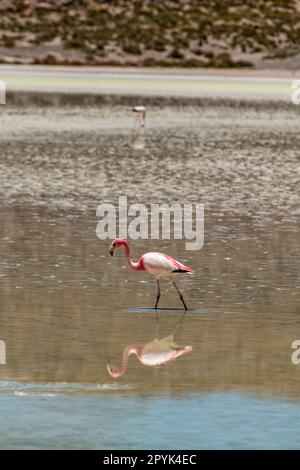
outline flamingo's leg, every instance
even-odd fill
[[[173,284],[176,289],[182,303],[183,303],[185,310],[188,310],[183,297],[174,280],[173,283]]]
[[[159,279],[157,279],[157,298],[156,302],[155,309],[157,309],[160,297],[160,288]]]

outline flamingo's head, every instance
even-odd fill
[[[117,238],[112,241],[112,242],[109,249],[109,253],[113,256],[114,252],[117,247],[123,246],[125,241],[124,240],[120,238]]]
[[[107,364],[106,368],[110,376],[115,379],[120,377],[124,374],[125,370],[120,369],[112,365],[108,364]]]

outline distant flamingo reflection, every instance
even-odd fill
[[[141,128],[136,135],[135,135],[131,145],[133,149],[138,150],[143,150],[145,147],[145,129],[143,128]]]
[[[122,363],[120,367],[117,367],[107,363],[107,369],[111,377],[115,379],[122,377],[126,372],[128,365],[128,360],[130,355],[135,355],[141,363],[146,366],[153,366],[166,365],[173,361],[179,357],[191,352],[193,348],[189,345],[185,346],[180,345],[175,342],[174,336],[184,317],[184,313],[176,326],[174,332],[170,335],[160,339],[155,339],[143,344],[131,344],[124,349],[122,359]]]

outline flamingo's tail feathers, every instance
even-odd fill
[[[176,269],[171,272],[176,273],[182,273],[193,274],[193,271],[189,269]]]

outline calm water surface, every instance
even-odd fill
[[[300,448],[297,431],[300,414],[300,368],[291,363],[291,342],[300,338],[299,227],[299,131],[294,108],[272,104],[264,106],[205,103],[201,105],[153,107],[145,133],[138,132],[126,105],[81,108],[62,104],[57,97],[56,106],[8,106],[1,116],[0,152],[1,237],[0,305],[1,313],[0,339],[6,342],[8,364],[0,366],[0,403],[1,423],[0,448]],[[190,309],[183,318],[176,292],[168,282],[162,282],[161,309],[158,322],[151,308],[155,302],[155,281],[147,275],[128,271],[120,251],[112,259],[108,253],[108,242],[96,239],[96,208],[102,201],[117,203],[119,195],[127,195],[133,202],[205,202],[205,244],[200,252],[185,251],[185,241],[132,241],[133,257],[154,250],[171,254],[195,270],[194,276],[177,280]],[[130,355],[126,372],[117,380],[110,377],[106,365],[120,366],[124,349],[134,345],[148,345],[155,354],[162,354],[171,335],[177,347],[191,347],[189,352],[164,366],[146,366]]]

